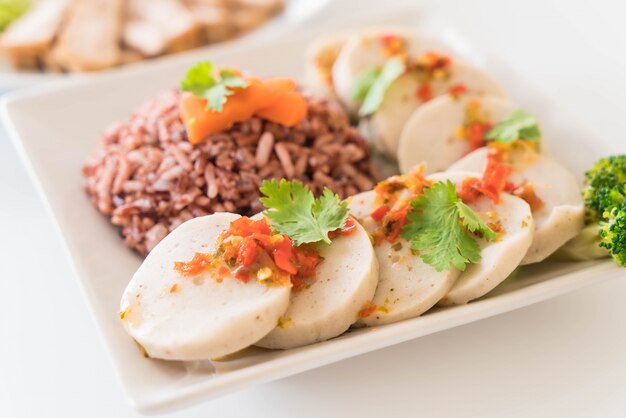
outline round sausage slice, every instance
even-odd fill
[[[306,73],[305,77],[307,87],[317,92],[330,94],[334,94],[334,86],[332,74],[332,68],[348,36],[349,35],[341,33],[319,39],[310,44],[306,53]]]
[[[358,321],[358,325],[374,326],[391,323],[419,316],[435,305],[451,288],[459,274],[458,270],[454,269],[447,271],[438,272],[432,267],[423,262],[419,256],[412,253],[408,242],[400,237],[396,242],[390,243],[385,240],[374,248],[379,264],[378,286],[372,302],[373,312]],[[372,235],[375,231],[378,224],[371,218],[371,214],[376,208],[376,195],[374,191],[369,191],[354,195],[349,204],[351,213],[361,221],[363,225]]]
[[[425,105],[429,104],[430,100],[424,101],[417,96],[416,92],[420,87],[418,80],[409,73],[402,76],[392,84],[387,91],[380,107],[367,122],[369,126],[369,130],[383,142],[386,153],[394,158],[399,154],[399,144],[402,132],[411,115]],[[483,71],[454,58],[449,79],[442,81],[434,81],[430,84],[433,98],[443,95],[450,97],[447,93],[452,86],[463,85],[471,93],[483,95],[504,96],[504,92],[498,83],[490,76]]]
[[[463,304],[486,294],[507,278],[519,265],[533,241],[534,233],[534,222],[529,205],[523,199],[502,192],[499,204],[494,204],[492,200],[484,196],[479,197],[475,202],[468,205],[487,222],[496,223],[501,229],[497,241],[492,242],[476,237],[481,249],[481,262],[476,264],[469,264],[446,295],[438,304],[442,305]],[[480,174],[465,172],[447,172],[430,175],[428,179],[434,181],[444,181],[449,180],[456,184],[461,183],[466,177],[473,177],[480,178]]]
[[[320,244],[319,248],[323,261],[316,267],[316,276],[310,285],[293,291],[288,308],[276,328],[256,344],[261,347],[287,349],[330,339],[343,333],[356,321],[360,310],[372,300],[378,281],[378,264],[368,234],[360,224],[355,223],[356,229],[346,235],[341,235],[333,239],[330,245]]]
[[[185,361],[216,358],[233,353],[253,344],[270,332],[287,309],[291,290],[286,286],[269,287],[254,280],[244,283],[232,277],[225,277],[220,283],[210,277],[184,278],[173,268],[176,261],[190,261],[196,252],[211,253],[216,250],[215,246],[218,235],[240,216],[228,213],[217,213],[187,221],[174,230],[151,251],[133,277],[123,294],[121,302],[121,312],[122,322],[127,331],[145,350],[150,357],[171,360],[181,360]]]
[[[582,230],[584,222],[584,207],[578,182],[572,173],[551,158],[537,153],[529,160],[523,157],[517,161],[514,157],[509,163],[513,165],[509,180],[516,184],[531,184],[542,205],[537,209],[533,210],[533,217],[535,221],[535,233],[533,242],[521,264],[529,264],[542,261]],[[447,171],[468,171],[481,172],[485,166],[490,150],[487,146],[474,151],[452,165]]]
[[[397,159],[402,173],[408,172],[415,166],[421,163],[426,163],[428,174],[445,170],[452,164],[470,152],[470,144],[469,140],[457,137],[457,131],[466,121],[468,112],[478,112],[487,119],[489,123],[494,124],[499,122],[516,109],[516,105],[507,99],[495,96],[487,96],[479,97],[472,95],[465,95],[456,98],[449,95],[443,95],[424,104],[412,113],[402,130],[398,146]]]
[[[377,27],[367,29],[348,36],[342,48],[333,65],[332,74],[335,90],[338,97],[349,109],[356,111],[360,104],[353,99],[353,90],[355,82],[365,70],[382,67],[389,57],[385,40],[393,37],[404,43],[408,56],[416,57],[430,51],[435,51],[448,54],[450,50],[442,43],[434,39],[416,33],[408,28],[400,27]]]
[[[400,134],[405,123],[415,109],[432,98],[448,92],[452,87],[457,86],[471,93],[504,96],[504,91],[497,81],[481,70],[465,63],[453,56],[448,67],[439,77],[434,77],[426,83],[423,72],[409,71],[394,81],[385,93],[381,105],[371,117],[362,119],[361,128],[378,148],[394,159],[397,153]],[[354,34],[348,38],[333,66],[333,76],[335,91],[340,100],[352,111],[356,111],[360,105],[353,97],[353,89],[360,76],[364,71],[372,69],[381,69],[390,57],[399,54],[406,54],[409,60],[416,60],[425,55],[440,55],[446,58],[451,56],[450,49],[438,41],[416,33],[406,28],[377,28]]]

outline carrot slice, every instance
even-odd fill
[[[222,131],[231,127],[235,122],[246,120],[253,116],[256,108],[253,106],[248,94],[244,93],[246,89],[239,91],[228,97],[228,106],[225,105],[222,112],[215,112],[210,110],[206,110],[207,100],[193,96],[192,94],[184,94],[181,99],[180,103],[181,117],[186,128],[189,140],[193,144],[199,144],[210,134]]]
[[[298,91],[291,91],[286,93],[285,93],[272,105],[266,108],[258,110],[255,114],[264,119],[289,127],[293,127],[294,126],[306,117],[308,109],[307,103],[303,96]]]
[[[265,81],[252,78],[248,87],[241,89],[236,89],[228,99],[221,112],[206,110],[207,100],[188,93],[183,94],[180,101],[181,117],[186,128],[190,143],[198,144],[205,140],[208,135],[228,129],[235,123],[247,120],[260,110],[265,111],[267,108],[268,115],[267,119],[289,126],[295,125],[294,119],[301,113],[304,105],[304,115],[306,115],[306,101],[297,93],[292,91],[297,87],[292,79],[272,79]],[[279,105],[278,103],[287,100],[289,104]],[[285,110],[289,113],[281,115]],[[296,106],[292,110],[290,106]],[[294,96],[299,96],[300,100]]]
[[[257,109],[263,109],[271,106],[283,97],[283,95],[296,89],[296,84],[294,80],[290,79],[277,78],[267,80],[258,85],[255,85],[254,88],[258,89],[258,95],[260,96],[257,103],[258,105]]]
[[[207,99],[199,98],[189,93],[184,93],[181,98],[180,103],[181,118],[186,128],[189,140],[193,144],[201,143],[208,135],[228,129],[236,122],[240,121],[244,121],[252,117],[257,108],[259,102],[265,100],[266,93],[264,89],[257,87],[263,84],[259,80],[251,79],[250,84],[247,88],[235,90],[232,95],[228,96],[228,100],[220,113],[210,110],[206,110],[207,103]]]

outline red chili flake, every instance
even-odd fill
[[[483,173],[483,177],[480,179],[473,177],[466,178],[457,189],[457,193],[463,202],[470,204],[474,202],[479,198],[481,194],[486,196],[491,199],[495,204],[499,203],[499,197],[502,192],[506,190],[508,184],[507,179],[510,171],[508,167],[498,161],[494,158],[488,158],[487,164]]]
[[[174,264],[174,270],[178,272],[183,276],[195,276],[209,269],[211,260],[211,255],[206,253],[195,253],[192,259],[188,262],[176,261]]]
[[[430,84],[428,83],[423,83],[416,91],[416,97],[418,97],[421,101],[426,102],[432,99],[433,95],[433,92]]]
[[[492,125],[488,123],[472,123],[466,127],[466,135],[469,142],[470,151],[473,151],[486,145],[486,141],[485,136],[488,131],[492,128]]]
[[[488,158],[487,164],[484,171],[483,176],[480,182],[476,187],[476,189],[491,199],[495,204],[499,203],[499,195],[505,188],[510,170],[508,167],[492,158]]]
[[[407,204],[397,209],[390,211],[383,221],[383,228],[386,234],[386,238],[388,242],[392,243],[396,241],[400,236],[404,227],[408,222],[407,215],[411,207],[411,205],[407,203]]]
[[[508,193],[512,193],[518,187],[512,182],[506,182],[504,189],[504,191]]]
[[[462,83],[458,83],[451,86],[448,90],[448,94],[454,98],[456,99],[457,98],[461,95],[467,93],[468,91],[467,87],[463,84]]]
[[[464,179],[460,186],[457,186],[457,194],[461,199],[464,203],[469,204],[473,203],[480,197],[480,193],[477,189],[476,186],[480,183],[480,179],[473,177],[469,177]]]
[[[245,272],[241,270],[239,270],[235,272],[235,278],[240,281],[244,283],[246,283],[248,282],[250,277],[248,272]]]
[[[497,232],[501,232],[503,229],[501,223],[497,222],[496,223],[492,222],[487,223],[487,225],[491,230],[497,233]]]
[[[382,205],[372,212],[370,216],[376,221],[379,222],[386,216],[390,209],[387,205]]]
[[[403,39],[396,35],[392,34],[385,34],[379,37],[380,41],[383,46],[385,54],[389,56],[397,54],[401,52],[404,48],[404,43]]]
[[[365,318],[369,316],[375,312],[378,308],[378,306],[373,304],[368,304],[361,309],[358,314],[358,318],[361,319]]]
[[[169,293],[176,293],[179,289],[179,285],[176,283],[172,285],[169,290]]]
[[[356,230],[356,224],[353,218],[348,218],[342,229],[340,230],[340,234],[345,235],[347,235],[351,233],[355,230]]]

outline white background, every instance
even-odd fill
[[[507,417],[609,417],[626,416],[626,281],[617,279],[524,309],[420,339],[204,403],[166,416],[171,417],[348,417],[454,416]],[[0,417],[124,417],[137,415],[125,399],[48,217],[12,146],[0,135]],[[463,33],[473,33],[471,43],[487,53],[496,54],[527,77],[548,96],[558,97],[564,108],[598,134],[619,141],[626,153],[626,1],[488,1],[423,3],[438,10]],[[339,6],[349,14],[351,7],[391,7],[386,0],[367,2],[343,0]]]

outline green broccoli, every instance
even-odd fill
[[[582,192],[585,205],[585,220],[586,226],[581,233],[563,246],[553,257],[557,259],[587,260],[612,256],[617,263],[626,267],[626,155],[617,155],[599,159],[585,174],[585,187]]]
[[[604,212],[603,219],[600,223],[602,227],[600,234],[601,239],[600,246],[609,250],[614,260],[622,266],[626,267],[626,200],[619,207],[615,207]]]
[[[586,208],[586,223],[589,224],[597,223],[603,219],[605,212],[609,212],[614,208],[620,206],[626,197],[626,155],[618,155],[600,159],[594,164],[592,168],[585,173],[586,187],[583,192],[583,196]]]

